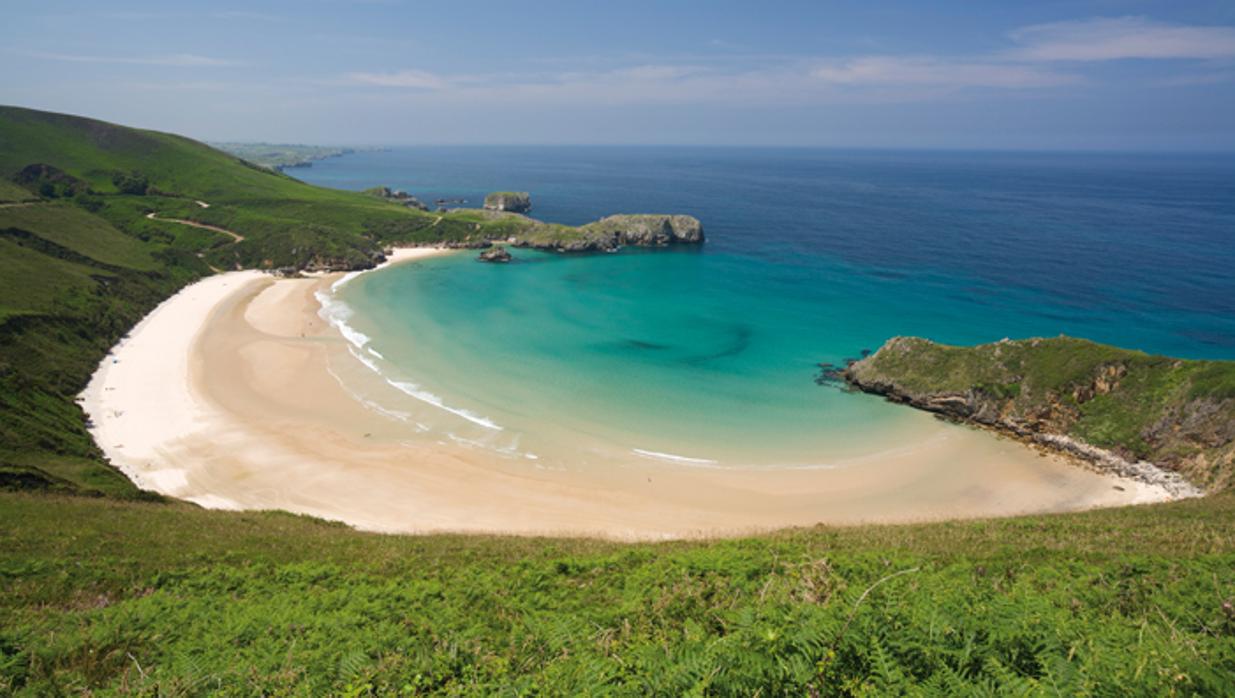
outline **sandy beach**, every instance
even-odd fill
[[[648,539],[720,535],[788,526],[916,521],[1072,510],[1163,500],[1168,495],[1159,488],[1094,472],[981,431],[942,423],[915,448],[872,453],[839,469],[720,470],[654,462],[632,456],[630,463],[604,470],[544,470],[524,460],[410,435],[407,423],[366,406],[364,398],[391,389],[375,376],[339,378],[336,368],[352,361],[344,338],[321,317],[315,293],[329,287],[341,274],[281,280],[260,272],[233,272],[202,279],[159,306],[104,360],[80,400],[91,419],[93,436],[112,462],[142,487],[214,508],[286,510],[345,522],[361,529],[392,532],[457,531],[563,535],[581,534],[624,539]],[[395,250],[390,263],[410,262],[444,250]]]

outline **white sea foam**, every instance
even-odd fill
[[[319,315],[338,331],[349,343],[358,348],[363,348],[371,341],[368,336],[352,327],[347,321],[353,314],[352,309],[344,302],[333,298],[330,294],[319,291],[314,294],[320,306]]]
[[[395,420],[415,424],[419,431],[425,431],[429,428],[418,422],[411,422],[411,415],[405,412],[385,408],[385,407],[358,394],[347,385],[334,371],[327,367],[327,371],[346,392],[354,399],[369,409],[382,415]]]
[[[381,374],[380,367],[371,359],[358,351],[352,347],[348,347],[349,353],[360,362],[375,373]]]
[[[332,284],[330,290],[332,293],[336,292],[345,285],[365,271],[361,270],[359,271],[354,271],[346,273],[346,274]]]
[[[329,292],[318,291],[314,294],[320,306],[319,315],[338,331],[348,341],[350,354],[372,371],[382,377],[389,385],[414,398],[491,430],[502,431],[502,427],[486,417],[462,408],[447,405],[442,398],[411,382],[394,380],[387,377],[378,364],[359,350],[364,350],[369,354],[380,359],[385,359],[380,353],[368,346],[372,338],[347,323],[355,313],[349,305],[333,296],[341,287],[363,272],[348,272],[331,286]]]
[[[404,381],[397,381],[386,379],[386,382],[406,394],[486,428],[499,431],[503,428],[488,418],[465,409],[449,406],[438,396],[421,388],[416,384]]]
[[[645,457],[655,459],[681,463],[704,464],[716,464],[717,461],[709,459],[696,458],[635,448],[631,450],[637,454]]]
[[[453,407],[447,404],[438,396],[411,382],[393,380],[385,376],[376,362],[350,346],[349,353],[361,363],[375,373],[382,377],[386,383],[404,393],[421,401],[489,429],[501,431],[502,427],[486,417],[462,408]]]

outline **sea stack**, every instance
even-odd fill
[[[478,261],[494,263],[507,263],[511,261],[512,255],[501,245],[488,248],[481,252],[478,257]]]
[[[484,202],[484,208],[488,210],[523,213],[531,210],[530,194],[526,192],[494,192],[486,195]]]

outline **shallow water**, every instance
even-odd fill
[[[488,189],[530,189],[536,217],[575,224],[615,212],[684,212],[701,218],[709,240],[704,247],[573,257],[519,250],[512,265],[478,265],[468,253],[413,263],[359,276],[336,294],[351,310],[348,324],[370,339],[360,355],[402,388],[409,401],[398,406],[432,434],[556,462],[568,443],[575,463],[624,455],[711,467],[734,465],[832,466],[875,451],[908,446],[939,428],[923,416],[872,398],[815,385],[818,362],[841,362],[902,333],[958,344],[1065,333],[1148,351],[1197,358],[1235,358],[1235,157],[903,153],[681,148],[418,148],[355,155],[324,161],[295,174],[313,183],[357,189],[384,183],[425,198],[466,198],[475,204]]]

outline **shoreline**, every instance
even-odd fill
[[[212,276],[183,289],[144,318],[103,360],[80,400],[91,420],[91,433],[112,463],[139,486],[212,508],[285,510],[344,522],[361,529],[405,533],[450,532],[603,537],[623,540],[712,537],[818,524],[902,523],[1077,510],[1171,499],[1162,488],[1083,470],[1066,459],[1038,454],[1023,445],[972,429],[952,426],[906,452],[872,453],[857,466],[830,470],[734,470],[706,468],[636,457],[609,472],[546,470],[526,461],[412,435],[398,417],[379,413],[361,401],[385,387],[354,367],[347,340],[322,316],[316,294],[351,276],[335,272],[285,280],[250,270]],[[454,251],[440,248],[395,248],[379,268]]]

